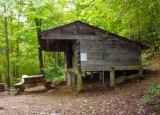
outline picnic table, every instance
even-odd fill
[[[24,91],[27,86],[33,85],[37,85],[41,84],[45,86],[47,88],[45,89],[49,89],[47,90],[54,88],[51,86],[52,82],[50,81],[46,81],[43,76],[44,75],[36,75],[30,76],[24,75],[26,76],[22,76],[22,81],[14,85],[17,90],[17,93],[15,94],[19,94]]]
[[[5,83],[0,83],[0,91],[5,91]]]

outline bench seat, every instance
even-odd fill
[[[34,85],[41,84],[45,86],[47,90],[54,88],[51,86],[52,82],[50,81],[46,81],[43,77],[42,75],[35,75],[33,76],[28,76],[22,77],[22,81],[14,85],[16,89],[18,89],[16,94],[19,94],[24,91],[27,86],[30,85]]]
[[[5,84],[4,83],[0,83],[0,91],[5,91]]]

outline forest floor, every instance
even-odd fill
[[[76,94],[75,89],[70,87],[64,86],[59,86],[52,90],[48,91],[47,92],[43,86],[41,86],[34,88],[29,89],[20,95],[14,95],[13,91],[0,92],[0,115],[160,115],[160,110],[155,109],[152,105],[143,105],[141,100],[146,93],[148,88],[155,83],[160,83],[160,52],[155,55],[155,57],[150,66],[146,68],[144,73],[145,79],[136,79],[128,81],[111,89],[105,90],[101,90],[100,87],[90,88],[89,90],[81,92],[80,94]]]

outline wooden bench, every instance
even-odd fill
[[[5,84],[4,83],[0,83],[0,91],[5,91]]]
[[[22,77],[22,81],[14,85],[17,90],[17,93],[15,94],[19,94],[24,91],[27,86],[35,85],[40,84],[44,85],[46,88],[48,90],[54,88],[51,86],[52,82],[50,81],[46,81],[43,76],[44,75],[35,75],[33,76],[26,76]]]

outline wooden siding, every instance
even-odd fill
[[[69,53],[67,54],[69,58],[68,63],[72,65],[76,72],[76,74],[78,70],[82,69],[82,71],[102,71],[103,69],[103,65],[106,71],[110,70],[111,67],[115,67],[116,70],[138,70],[141,66],[141,50],[146,49],[147,49],[147,47],[143,45],[133,41],[117,35],[98,28],[84,23],[79,21],[77,21],[72,23],[52,29],[42,32],[39,34],[40,38],[41,48],[46,51],[60,51],[67,52]],[[80,54],[81,53],[87,53],[87,61],[81,61]],[[68,52],[72,51],[73,55]],[[70,48],[69,45],[73,45]],[[69,63],[71,62],[71,59],[73,63]],[[72,58],[69,56],[72,55]]]
[[[44,35],[40,38],[43,39],[54,40],[52,39],[57,40],[59,39],[60,40],[69,40],[82,39],[92,39],[90,40],[94,39],[101,38],[101,36],[89,35],[66,35],[54,34],[50,33],[52,34]]]
[[[109,38],[107,39],[88,40],[80,40],[80,52],[83,53],[87,53],[87,61],[81,61],[81,69],[84,71],[102,71],[104,66],[104,70],[110,70],[111,67],[115,67],[118,70],[129,70],[127,69],[135,70],[139,69],[139,66],[141,62],[140,56],[138,55],[141,55],[137,45],[133,44],[130,43],[126,41],[122,41],[121,39],[113,38]]]
[[[74,53],[73,58],[73,66],[75,73],[79,74],[78,73],[78,69],[79,70],[81,65],[80,64],[80,44],[79,40],[76,40],[73,44],[73,49],[72,49]]]

